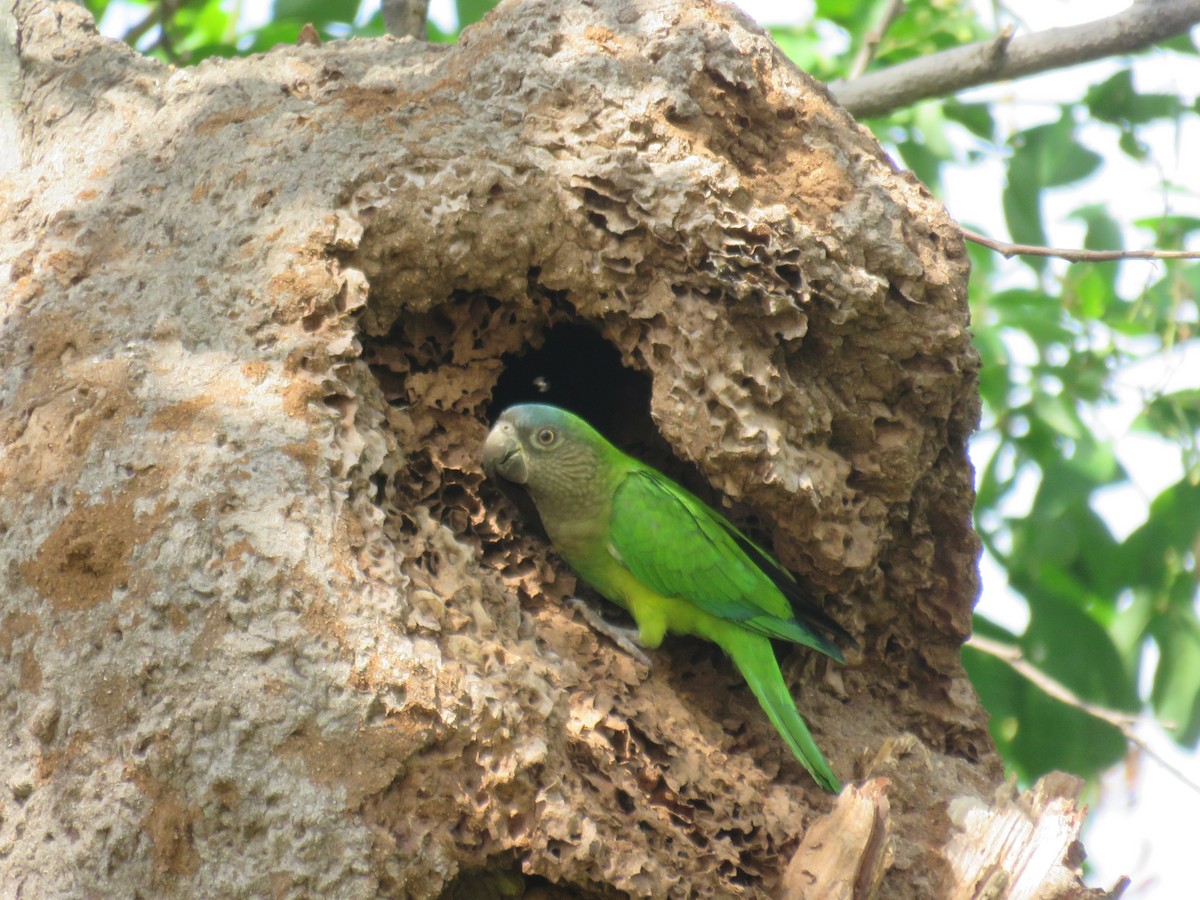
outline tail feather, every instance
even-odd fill
[[[797,709],[784,681],[769,640],[743,631],[735,639],[721,642],[741,672],[769,718],[799,761],[822,788],[833,793],[839,793],[842,786],[822,754]]]

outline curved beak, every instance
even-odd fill
[[[501,420],[491,430],[484,444],[482,459],[483,471],[489,476],[497,474],[517,484],[525,484],[528,478],[527,462],[514,426],[506,420]]]

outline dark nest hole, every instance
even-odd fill
[[[364,355],[389,406],[388,422],[396,438],[397,452],[373,478],[374,500],[384,514],[384,531],[402,554],[419,531],[420,508],[461,537],[478,543],[484,564],[500,572],[526,601],[551,602],[574,587],[563,566],[555,561],[533,504],[521,488],[483,475],[478,463],[486,431],[505,408],[520,402],[552,403],[570,410],[589,421],[618,447],[669,474],[707,500],[719,502],[697,469],[677,457],[655,426],[650,413],[651,375],[623,365],[620,352],[597,328],[580,320],[564,299],[532,292],[530,306],[519,306],[478,294],[463,294],[424,313],[406,313],[384,337],[363,336]],[[442,565],[426,548],[413,546],[419,566],[435,573]]]
[[[478,494],[482,478],[477,466],[483,438],[474,421],[489,427],[506,407],[533,401],[561,406],[584,418],[621,449],[669,473],[701,494],[708,488],[695,468],[679,460],[655,426],[650,413],[651,375],[625,366],[617,349],[595,327],[578,321],[565,303],[552,299],[533,308],[517,308],[490,297],[463,295],[426,313],[406,315],[383,338],[364,337],[364,355],[397,421],[412,427],[396,427],[404,468],[375,475],[376,500],[390,518],[414,502],[424,503],[434,515],[460,533],[473,530],[470,521],[455,511],[464,506],[464,493]],[[483,494],[505,486],[486,481]]]
[[[586,887],[569,884],[559,884],[541,876],[524,873],[519,861],[500,858],[492,862],[492,868],[471,870],[459,874],[437,900],[497,900],[535,895],[550,900],[609,900],[627,895],[612,889],[603,889],[598,892]]]
[[[508,406],[528,402],[547,403],[567,409],[583,418],[620,448],[642,459],[673,459],[672,451],[655,427],[650,412],[651,379],[648,374],[625,367],[616,348],[595,329],[587,325],[567,321],[546,329],[541,346],[502,356],[504,369],[497,382],[485,414],[489,427]]]
[[[463,294],[426,312],[405,314],[384,337],[363,336],[364,355],[391,410],[388,417],[399,447],[395,459],[373,477],[374,500],[385,513],[385,532],[396,541],[416,532],[414,512],[419,505],[458,534],[478,538],[486,557],[500,545],[521,539],[517,530],[544,541],[544,533],[523,491],[483,478],[478,462],[486,430],[506,407],[522,402],[552,403],[584,417],[621,448],[697,485],[698,472],[680,473],[681,464],[656,429],[650,414],[651,376],[623,365],[619,351],[594,327],[580,321],[565,300],[533,293],[531,306],[515,306],[487,296]],[[495,511],[502,490],[521,512],[521,528],[511,529],[511,515]]]
[[[621,450],[659,469],[719,509],[721,501],[695,466],[679,458],[657,428],[650,413],[651,383],[650,374],[623,366],[619,351],[592,326],[576,322],[562,322],[545,330],[541,345],[502,356],[504,366],[485,413],[489,428],[506,408],[518,403],[535,402],[560,406],[582,417]],[[545,535],[526,491],[496,478],[487,485],[501,492],[521,510],[523,522],[544,540]]]
[[[562,299],[539,297],[531,307],[518,307],[481,295],[463,295],[426,313],[406,315],[385,338],[364,338],[364,353],[390,406],[399,450],[396,467],[382,470],[375,478],[376,500],[385,513],[385,533],[400,544],[417,531],[415,513],[421,506],[456,534],[478,542],[485,563],[517,581],[521,593],[532,598],[544,592],[556,597],[564,586],[547,590],[538,572],[552,579],[549,543],[532,503],[525,491],[500,479],[485,479],[478,465],[483,436],[504,409],[519,402],[558,404],[584,418],[621,449],[666,473],[737,523],[754,541],[770,549],[770,538],[747,508],[728,509],[695,466],[679,458],[656,428],[650,412],[651,375],[623,365],[620,352],[597,328],[578,319]],[[711,655],[711,645],[676,639],[678,645],[703,658]]]

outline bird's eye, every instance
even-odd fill
[[[555,430],[551,428],[543,428],[536,433],[536,439],[539,444],[544,447],[548,447],[553,444],[557,436]]]

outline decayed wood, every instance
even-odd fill
[[[998,790],[991,803],[976,797],[955,798],[947,807],[954,828],[946,849],[948,872],[944,896],[985,898],[1000,897],[1010,900],[1041,900],[1045,898],[1118,898],[1129,884],[1127,879],[1120,880],[1110,891],[1086,888],[1082,880],[1083,848],[1079,841],[1086,810],[1078,801],[1085,784],[1081,779],[1058,772],[1041,778],[1032,789],[1019,793],[1006,786]]]
[[[31,0],[0,9],[3,135],[0,243],[0,437],[0,711],[10,725],[0,749],[0,893],[26,896],[133,895],[420,897],[522,888],[639,896],[773,896],[787,862],[823,883],[895,896],[935,896],[947,865],[950,801],[972,795],[988,810],[1001,770],[959,656],[977,586],[966,441],[979,408],[967,325],[965,252],[946,212],[753,26],[724,5],[663,0],[507,2],[450,48],[394,39],[280,47],[266,54],[172,71],[98,36],[80,6]],[[725,659],[693,641],[669,641],[646,671],[564,605],[576,582],[507,500],[484,483],[477,456],[493,404],[542,390],[586,399],[597,425],[719,504],[770,545],[862,643],[846,668],[787,653],[783,666],[820,744],[841,776],[868,783],[835,806],[796,764]],[[825,853],[837,822],[847,827],[844,856]]]
[[[873,779],[860,786],[847,786],[839,796],[832,811],[809,828],[784,874],[780,896],[786,900],[815,897],[845,900],[875,896],[884,875],[894,859],[889,819],[888,783],[886,779]]]

